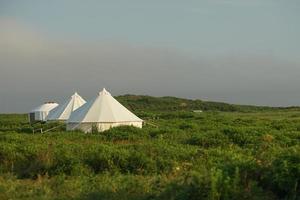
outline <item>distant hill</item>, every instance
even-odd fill
[[[115,98],[131,110],[136,111],[142,110],[145,111],[191,111],[195,110],[212,111],[238,112],[264,111],[277,110],[300,110],[300,107],[272,107],[262,106],[240,105],[231,104],[227,103],[196,100],[187,99],[172,97],[157,97],[138,95],[134,95],[126,94],[128,95],[118,96]]]

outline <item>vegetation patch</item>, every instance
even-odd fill
[[[117,127],[104,132],[88,134],[76,131],[68,132],[64,131],[65,126],[58,123],[35,124],[34,129],[52,130],[44,133],[34,132],[27,121],[26,115],[0,115],[0,199],[300,199],[300,133],[299,129],[300,119],[300,111],[295,108],[286,109],[231,105],[227,104],[178,99],[170,97],[158,98],[128,95],[117,98],[123,103],[146,120],[146,125],[141,129],[130,127]],[[205,112],[193,112],[193,110],[202,110]]]

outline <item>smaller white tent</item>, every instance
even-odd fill
[[[91,132],[94,126],[99,131],[104,131],[109,129],[113,127],[126,125],[131,126],[142,128],[143,120],[139,118],[122,105],[107,91],[104,88],[96,97],[79,108],[72,113],[70,117],[67,121],[67,130],[72,130],[79,129],[85,132]]]
[[[45,121],[47,116],[51,110],[60,105],[54,102],[47,102],[43,104],[30,111],[29,116],[29,121],[32,123],[36,121]]]
[[[70,117],[71,113],[86,103],[86,101],[76,92],[63,104],[58,106],[49,112],[48,116],[46,118],[47,122],[49,120],[66,121]]]

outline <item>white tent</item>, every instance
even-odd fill
[[[96,97],[82,106],[72,113],[70,117],[67,121],[67,130],[72,130],[79,129],[85,132],[91,132],[93,127],[97,128],[99,132],[102,131],[107,130],[113,127],[125,125],[133,126],[137,127],[142,128],[143,120],[139,118],[122,105],[115,99],[111,95],[109,92],[104,89]]]
[[[46,118],[50,111],[59,105],[60,104],[58,104],[54,102],[47,102],[30,111],[29,115],[29,119],[31,123],[37,121],[45,121]]]
[[[65,121],[70,118],[71,113],[86,103],[86,102],[76,91],[68,100],[68,101],[61,105],[57,107],[50,111],[46,119],[47,120],[54,120]]]

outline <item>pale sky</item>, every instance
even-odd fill
[[[0,113],[26,112],[45,101],[52,100],[61,103],[76,91],[88,100],[95,96],[105,86],[113,95],[136,94],[159,96],[169,96],[244,104],[280,106],[300,105],[300,0],[153,0],[149,1],[137,0],[120,1],[114,0],[26,0],[0,0]]]

